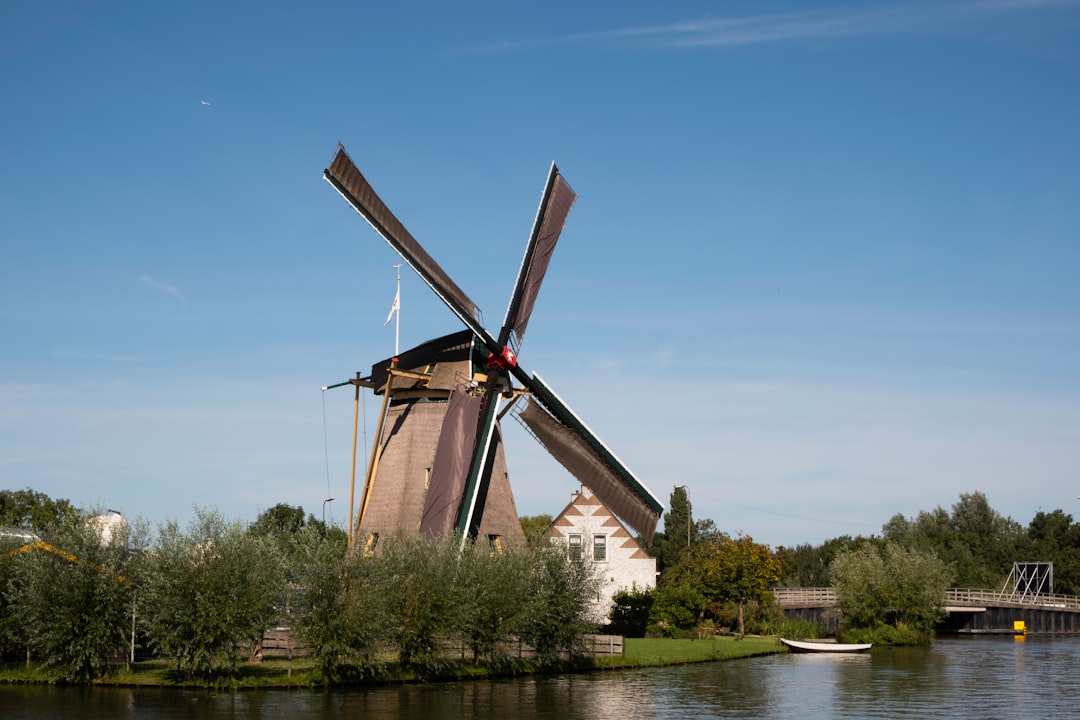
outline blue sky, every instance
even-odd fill
[[[340,140],[400,219],[496,324],[501,320],[549,164],[554,159],[578,195],[522,347],[521,364],[542,374],[661,499],[686,484],[697,515],[776,547],[880,530],[891,515],[949,506],[964,492],[984,491],[995,509],[1026,524],[1039,509],[1076,511],[1080,467],[1080,1],[948,0],[937,2],[308,3],[4,3],[0,13],[0,487],[33,489],[154,521],[191,518],[194,504],[247,520],[280,501],[303,506],[342,523],[347,513],[352,401],[350,390],[319,392],[393,352],[393,327],[383,326],[394,292],[394,254],[320,177]],[[508,460],[520,514],[558,513],[576,482],[517,430],[508,427]],[[458,329],[457,321],[410,272],[402,275],[402,347]],[[370,444],[376,404],[368,397],[361,443]]]

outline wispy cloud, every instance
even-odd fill
[[[172,285],[158,280],[148,275],[138,275],[137,280],[144,285],[156,291],[172,296],[182,303],[186,304],[187,300],[185,295],[176,287]]]
[[[644,42],[656,47],[677,48],[737,46],[788,41],[940,32],[962,27],[978,18],[1033,11],[1059,6],[1077,6],[1080,0],[974,0],[969,2],[926,2],[853,7],[847,6],[805,11],[724,18],[710,18],[659,25],[609,29],[543,38],[521,39],[473,47],[472,52],[490,53],[511,52],[552,46],[604,42]]]

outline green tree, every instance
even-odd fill
[[[227,523],[218,512],[196,508],[196,518],[184,533],[174,520],[159,526],[158,539],[149,572],[142,615],[145,628],[151,642],[162,654],[175,659],[178,671],[190,677],[204,677],[235,671],[240,658],[247,655],[261,638],[265,629],[276,624],[286,592],[284,571],[277,545],[267,537],[250,533],[238,522]]]
[[[475,664],[485,657],[495,664],[505,663],[509,659],[504,649],[514,634],[514,629],[522,624],[529,598],[529,583],[533,552],[527,548],[513,547],[497,552],[490,551],[484,542],[477,546],[470,545],[462,551],[460,559],[461,564],[456,581],[465,591],[459,594],[461,605],[459,609],[459,633],[472,652]]]
[[[613,606],[609,615],[610,624],[609,628],[611,633],[628,637],[641,638],[645,636],[651,612],[656,600],[656,591],[652,588],[639,588],[635,585],[629,589],[625,588],[618,590],[613,596]]]
[[[987,588],[999,587],[1011,569],[1024,540],[1024,532],[1019,524],[994,510],[982,492],[963,493],[949,511],[939,507],[929,511],[920,511],[912,521],[896,514],[883,528],[883,538],[908,548],[932,552],[955,569],[957,583],[962,587]]]
[[[971,562],[965,567],[959,567],[958,571],[962,573],[961,582],[964,586],[986,588],[999,587],[1011,569],[1023,534],[1021,526],[1010,518],[1003,516],[991,507],[985,494],[977,492],[961,494],[958,502],[952,506],[951,521],[959,543],[967,547]]]
[[[772,590],[780,579],[781,565],[769,546],[753,542],[752,537],[740,535],[735,539],[723,536],[705,545],[702,561],[702,580],[706,597],[714,600],[735,602],[738,606],[738,633],[741,638],[745,633],[744,607],[749,603],[768,604],[773,597]]]
[[[312,516],[309,520],[305,515],[304,509],[300,506],[292,506],[285,503],[281,503],[261,512],[249,527],[249,531],[256,534],[267,535],[280,540],[288,541],[312,521],[317,522]]]
[[[109,659],[126,646],[130,621],[132,584],[128,573],[128,532],[125,528],[106,542],[92,523],[58,527],[51,543],[41,543],[26,547],[15,556],[8,588],[12,618],[19,628],[18,636],[28,644],[28,650],[40,661],[43,671],[53,680],[83,684],[102,675],[108,667]]]
[[[683,582],[668,582],[657,588],[655,601],[650,612],[650,623],[658,626],[667,637],[676,637],[681,633],[694,629],[705,613],[706,599],[698,584],[685,581]]]
[[[438,643],[456,629],[463,588],[456,583],[461,549],[460,537],[449,535],[430,540],[416,535],[395,535],[382,542],[374,564],[373,581],[377,588],[387,621],[388,640],[397,648],[401,665],[412,669],[422,675],[439,672],[444,662]]]
[[[524,516],[519,518],[520,523],[527,542],[533,546],[545,543],[545,536],[546,532],[553,522],[553,517],[549,514],[542,514],[533,516]]]
[[[668,511],[663,514],[663,531],[655,534],[650,548],[651,552],[657,559],[657,569],[662,574],[668,568],[675,566],[687,553],[694,541],[696,528],[692,520],[692,506],[685,486],[676,486],[670,494]],[[707,529],[715,530],[714,524]]]
[[[575,655],[583,649],[585,635],[596,628],[588,618],[592,599],[596,597],[598,586],[593,564],[569,557],[565,547],[556,545],[537,549],[530,556],[529,596],[518,617],[520,621],[516,629],[518,636],[535,650],[538,661],[545,665],[557,663],[561,651]]]
[[[76,525],[85,518],[87,514],[75,508],[67,499],[52,499],[47,495],[28,488],[22,491],[0,490],[0,527],[7,527],[33,531],[39,533],[56,532]]]
[[[347,554],[345,537],[325,536],[316,529],[309,527],[296,534],[292,561],[295,625],[299,637],[314,657],[323,676],[329,681],[350,681],[372,676],[377,672],[376,651],[381,647],[386,635],[386,622],[378,585],[375,580],[375,560],[360,553]]]
[[[1054,563],[1054,592],[1060,594],[1080,594],[1080,524],[1073,523],[1073,517],[1059,509],[1049,512],[1039,511],[1028,525],[1025,536],[1017,552],[1017,561],[1038,561]]]
[[[777,548],[776,555],[782,566],[781,584],[786,587],[829,587],[831,582],[829,569],[832,561],[839,552],[850,549],[865,541],[861,538],[854,539],[850,536],[844,535],[824,542],[820,545],[801,544],[793,548]]]
[[[902,632],[888,636],[899,642],[927,642],[932,636],[934,626],[943,616],[944,593],[953,577],[951,568],[930,551],[906,548],[895,542],[887,541],[883,543],[866,543],[857,549],[840,553],[833,562],[831,570],[834,589],[839,597],[839,608],[847,633],[873,632],[881,626],[889,626]]]

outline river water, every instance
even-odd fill
[[[881,648],[859,655],[780,655],[677,667],[553,677],[324,691],[249,691],[240,693],[153,689],[0,687],[0,718],[7,720],[77,719],[82,720],[264,719],[395,718],[406,720],[449,720],[454,719],[517,720],[759,718],[818,720],[842,718],[946,718],[958,720],[1047,720],[1080,716],[1080,637],[984,637],[938,639],[932,648]]]

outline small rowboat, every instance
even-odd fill
[[[855,644],[851,643],[841,643],[825,641],[799,641],[780,638],[781,643],[787,646],[792,653],[850,653],[863,652],[872,648],[872,643]]]

